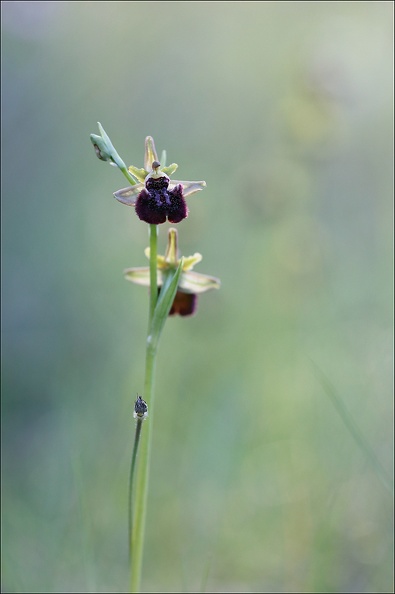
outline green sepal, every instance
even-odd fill
[[[160,335],[169,313],[176,295],[179,282],[182,271],[183,261],[182,257],[174,274],[170,272],[167,274],[160,292],[159,298],[156,305],[153,316],[150,331],[150,336],[153,348],[156,348]]]
[[[150,271],[149,267],[136,267],[123,270],[125,279],[138,285],[149,287],[150,285]],[[157,278],[158,286],[161,286],[163,282],[163,274],[161,270],[157,270]]]
[[[168,243],[165,255],[165,261],[168,266],[175,269],[179,263],[178,256],[178,234],[177,229],[171,227],[168,231]]]
[[[158,161],[158,158],[153,138],[151,136],[147,136],[145,140],[145,146],[144,167],[145,171],[152,171],[152,164],[154,161]]]
[[[206,181],[188,181],[174,180],[172,179],[170,184],[171,188],[175,187],[177,185],[181,184],[183,187],[183,193],[184,197],[190,196],[192,194],[202,190],[206,187]]]
[[[143,188],[142,184],[134,182],[135,185],[123,188],[113,193],[114,197],[120,202],[126,205],[131,206],[135,206],[136,200],[139,194]]]

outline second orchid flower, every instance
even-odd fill
[[[220,288],[220,282],[218,278],[199,273],[192,271],[193,266],[202,260],[201,254],[196,253],[191,256],[183,258],[182,270],[178,287],[169,315],[173,315],[178,314],[182,316],[188,316],[195,314],[197,303],[197,295],[210,290]],[[178,251],[178,236],[176,228],[170,228],[168,232],[168,243],[165,256],[157,255],[157,267],[159,294],[166,279],[167,274],[172,271],[176,270],[180,262]],[[125,278],[133,283],[149,287],[150,285],[150,272],[148,267],[137,267],[124,270]],[[149,247],[145,250],[145,254],[149,259],[150,253]]]

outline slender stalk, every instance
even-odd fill
[[[131,535],[131,563],[130,592],[135,593],[140,592],[145,527],[146,507],[148,489],[149,469],[151,443],[153,412],[154,382],[156,355],[156,349],[151,348],[147,340],[146,363],[145,392],[145,397],[149,403],[149,417],[146,423],[146,428],[141,434],[139,450],[139,461],[137,466],[135,496],[135,500],[132,512],[133,516]]]
[[[119,167],[122,172],[126,178],[132,186],[136,184],[137,183],[133,176],[130,173],[126,167],[122,160],[123,167]]]
[[[149,314],[148,337],[149,339],[151,328],[151,324],[154,312],[158,297],[157,280],[157,247],[158,229],[156,225],[150,225],[150,305]]]
[[[137,417],[135,436],[130,470],[129,485],[129,504],[128,508],[129,524],[128,522],[129,530],[128,532],[129,536],[129,555],[131,555],[132,542],[131,541],[133,521],[132,504],[133,506],[133,487],[134,477],[136,466],[137,454],[141,432],[142,424],[144,419]]]
[[[151,324],[158,296],[157,281],[157,241],[158,233],[156,225],[150,225],[150,299],[148,333],[146,345],[146,352],[144,397],[149,407],[149,418],[146,423],[147,429],[141,432],[142,420],[138,421],[136,428],[136,433],[131,466],[129,490],[129,533],[130,555],[130,592],[135,593],[140,591],[144,541],[146,508],[148,488],[149,469],[153,413],[155,366],[156,364],[157,342],[153,343],[151,333]],[[138,449],[139,451],[136,479],[134,480]],[[135,483],[135,500],[133,500],[134,481]]]

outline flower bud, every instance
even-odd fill
[[[135,402],[134,408],[134,412],[133,414],[134,418],[145,419],[148,415],[148,407],[146,403],[142,398],[142,397],[138,395],[137,399]]]
[[[111,155],[107,148],[107,144],[102,137],[91,133],[90,138],[95,150],[97,156],[100,160],[105,161],[111,161]]]
[[[114,166],[118,166],[121,170],[125,170],[126,166],[118,154],[113,145],[109,137],[99,122],[98,123],[99,130],[101,135],[90,134],[90,138],[95,150],[96,154],[98,158],[109,163]]]

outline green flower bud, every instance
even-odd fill
[[[110,139],[101,125],[98,121],[98,125],[101,136],[93,134],[90,135],[90,138],[95,150],[97,157],[102,160],[109,162],[114,165],[118,166],[121,170],[125,170],[126,166],[125,164],[118,154],[113,145]]]
[[[90,134],[90,139],[94,147],[96,154],[99,159],[104,161],[108,161],[112,160],[111,155],[107,148],[107,144],[102,137],[94,134]]]

